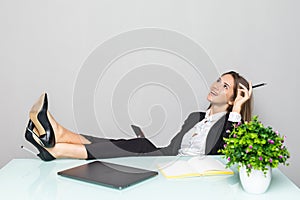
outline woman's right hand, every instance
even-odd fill
[[[249,82],[249,89],[248,91],[247,87],[240,83],[239,85],[240,87],[237,92],[237,95],[234,102],[232,112],[235,112],[240,113],[242,105],[248,100],[249,100],[252,94],[252,84],[253,83]]]

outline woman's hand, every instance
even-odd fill
[[[249,82],[249,90],[242,84],[241,83],[239,84],[240,88],[238,90],[237,95],[233,104],[233,107],[232,112],[235,112],[240,113],[242,105],[248,100],[249,100],[252,94],[252,84],[253,83]]]

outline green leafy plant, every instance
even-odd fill
[[[286,166],[290,165],[286,161],[291,156],[289,152],[284,144],[285,136],[281,136],[277,131],[273,131],[272,127],[266,127],[258,120],[258,116],[254,116],[250,122],[240,123],[236,124],[233,129],[230,133],[228,138],[224,138],[225,142],[224,149],[219,150],[224,156],[228,161],[226,165],[229,167],[237,163],[238,163],[238,167],[245,166],[248,176],[252,169],[260,170],[266,173],[268,165],[272,168],[276,168],[281,163]]]

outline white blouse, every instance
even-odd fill
[[[185,155],[192,156],[203,155],[205,154],[206,140],[209,131],[214,124],[222,117],[226,114],[226,112],[222,112],[211,115],[209,115],[210,111],[210,109],[206,111],[205,118],[201,121],[199,122],[184,135],[181,145],[181,147],[178,152],[178,155]],[[229,115],[228,121],[235,122],[240,122],[241,120],[241,116],[239,113],[231,112]]]

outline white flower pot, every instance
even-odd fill
[[[266,174],[266,176],[263,171],[257,170],[252,169],[248,177],[248,174],[247,176],[246,168],[245,166],[241,166],[239,172],[240,180],[243,188],[246,192],[254,194],[261,194],[265,192],[268,188],[270,184],[271,180],[271,168],[268,166],[267,165],[268,170]]]

